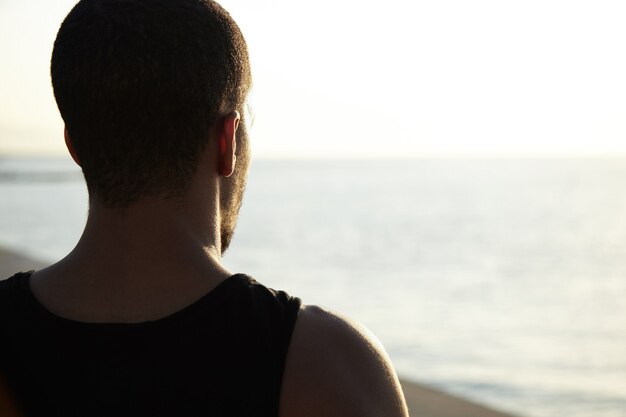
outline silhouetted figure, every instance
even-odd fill
[[[3,375],[27,416],[252,416],[387,417],[408,416],[398,379],[382,347],[370,333],[350,320],[316,306],[302,305],[299,299],[263,286],[248,275],[230,273],[221,265],[221,257],[231,241],[243,195],[249,164],[247,98],[252,82],[246,42],[235,22],[221,6],[210,0],[82,0],[73,8],[58,32],[50,64],[55,97],[65,125],[65,142],[74,160],[81,166],[89,192],[89,214],[85,230],[77,245],[65,258],[42,270],[19,273],[0,283],[0,322]]]

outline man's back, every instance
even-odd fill
[[[20,273],[0,283],[0,329],[7,343],[2,345],[4,365],[9,367],[9,378],[27,411],[34,409],[34,415],[63,416],[161,415],[166,416],[277,416],[284,363],[291,336],[300,306],[299,299],[268,289],[246,275],[239,274],[230,277],[187,307],[163,318],[139,323],[87,323],[57,316],[42,306],[32,293],[29,283],[30,273]]]
[[[32,272],[17,274],[0,284],[0,334],[2,338],[2,368],[27,415],[38,416],[182,415],[187,416],[388,416],[406,415],[406,409],[397,378],[383,350],[365,330],[340,317],[314,306],[301,306],[300,300],[280,291],[268,289],[243,273],[231,276],[188,306],[167,316],[142,322],[90,323],[59,316],[46,309],[33,294],[30,284]]]

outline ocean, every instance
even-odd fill
[[[268,286],[285,290],[302,298],[305,303],[321,305],[345,313],[366,325],[382,341],[401,376],[528,417],[626,417],[626,159],[417,159],[413,160],[257,160],[253,164],[235,238],[223,261],[232,272],[247,272]],[[87,196],[80,172],[69,159],[20,159],[0,157],[0,245],[52,262],[74,248],[86,220]]]

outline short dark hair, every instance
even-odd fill
[[[51,75],[55,98],[83,171],[90,197],[109,207],[125,207],[144,197],[176,198],[182,195],[197,167],[199,154],[208,143],[212,128],[218,122],[222,111],[241,110],[251,85],[251,75],[247,48],[243,35],[230,15],[216,2],[209,0],[80,0],[62,23],[55,41],[51,62]]]

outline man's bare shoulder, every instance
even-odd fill
[[[399,417],[409,416],[397,376],[380,342],[363,326],[343,316],[316,306],[303,306],[297,320],[287,358],[281,396],[281,417],[332,417],[336,416],[349,417],[353,416],[366,417],[373,416]]]

